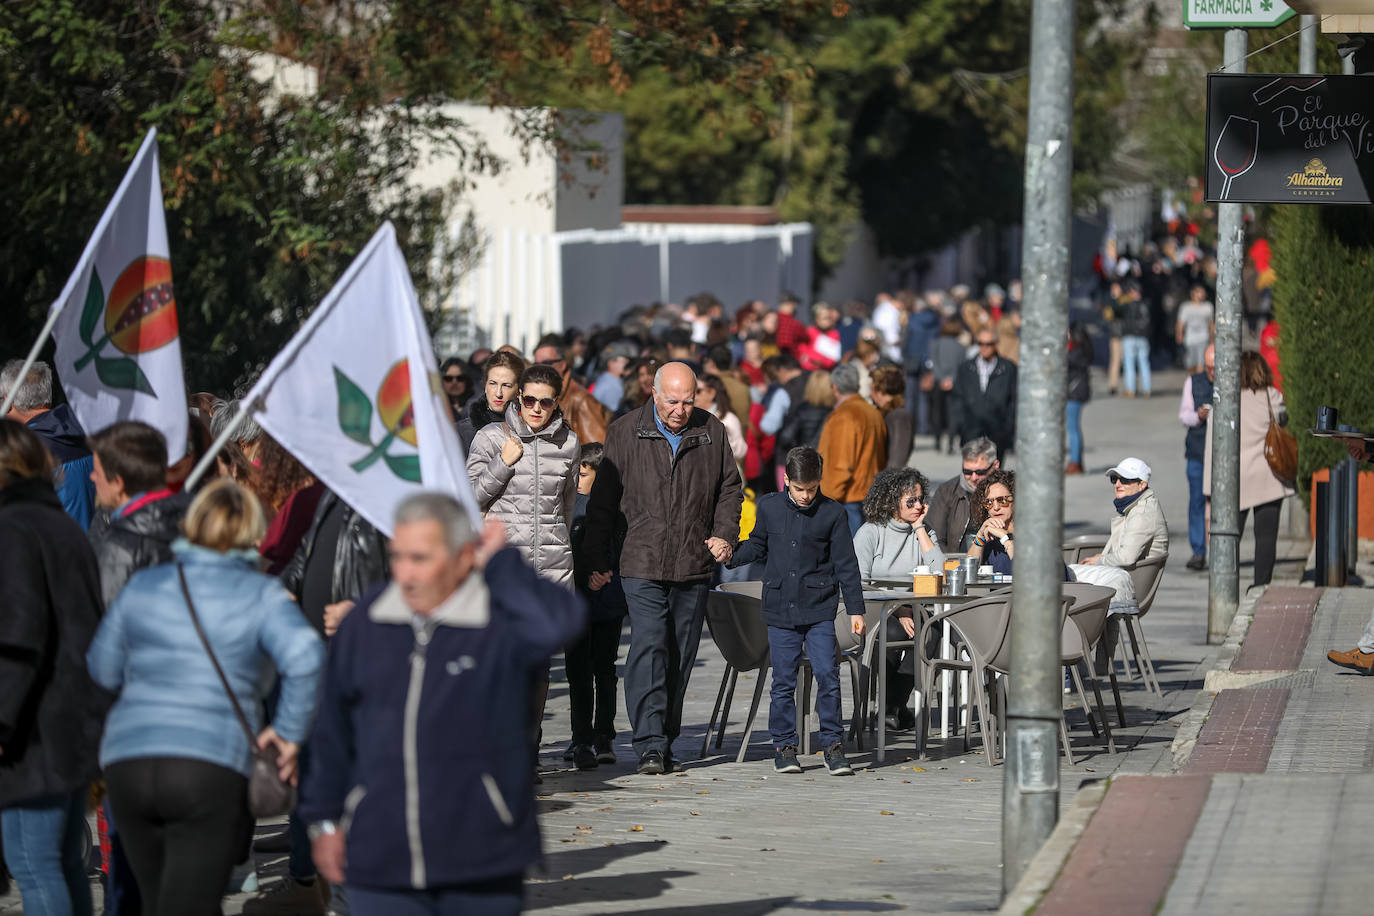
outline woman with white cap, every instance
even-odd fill
[[[1070,567],[1076,580],[1113,587],[1118,593],[1111,606],[1112,613],[1134,613],[1137,608],[1132,581],[1124,569],[1143,561],[1167,555],[1169,543],[1168,529],[1158,499],[1149,487],[1151,468],[1141,459],[1128,457],[1106,473],[1115,490],[1114,506],[1116,514],[1111,523],[1111,534],[1102,552]]]

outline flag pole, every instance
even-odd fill
[[[100,237],[110,221],[115,208],[147,150],[155,147],[156,129],[151,127],[102,215],[64,289],[53,305],[65,304],[69,299],[82,267],[92,257],[94,240]],[[62,307],[51,308],[37,339],[30,351],[16,382],[0,407],[0,417],[7,415],[17,394],[18,388],[37,359],[38,354],[50,335],[62,311]]]
[[[192,489],[212,465],[215,458],[251,413],[265,409],[264,400],[268,390],[282,370],[292,361],[347,289],[375,249],[387,238],[394,239],[394,228],[388,220],[379,229],[300,329],[268,367],[269,373],[260,378],[243,400],[243,407],[233,421],[213,443],[186,479],[185,489]]]

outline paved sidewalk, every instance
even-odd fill
[[[1353,647],[1374,608],[1374,591],[1357,588],[1325,589],[1273,587],[1259,600],[1243,644],[1211,682],[1233,685],[1215,694],[1201,730],[1175,776],[1114,779],[1085,827],[1075,836],[1048,846],[1072,850],[1058,862],[1038,860],[1034,869],[1044,873],[1062,864],[1042,898],[1025,885],[1003,911],[1070,914],[1112,911],[1121,914],[1268,913],[1341,914],[1366,910],[1374,895],[1374,872],[1368,865],[1367,824],[1374,813],[1374,680],[1336,667],[1324,659],[1328,649]]]

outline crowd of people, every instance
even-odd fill
[[[483,526],[448,497],[423,492],[397,507],[389,539],[249,420],[216,458],[216,478],[188,493],[185,478],[240,407],[205,391],[192,396],[188,442],[168,444],[154,428],[130,420],[87,435],[54,399],[51,368],[39,362],[21,379],[18,360],[0,371],[0,395],[17,394],[0,428],[0,531],[15,610],[0,625],[0,671],[7,683],[0,719],[0,797],[5,855],[30,913],[91,912],[76,836],[94,782],[107,839],[106,913],[210,913],[254,842],[247,798],[263,762],[300,793],[284,834],[257,839],[257,848],[288,854],[288,880],[245,905],[246,914],[323,913],[341,891],[353,912],[518,912],[523,869],[539,855],[532,794],[553,655],[564,652],[572,739],[563,756],[580,770],[617,764],[618,657],[626,618],[631,626],[623,680],[633,770],[651,776],[671,771],[711,586],[740,577],[762,580],[774,675],[770,730],[778,773],[800,771],[793,690],[803,651],[817,676],[822,747],[830,774],[851,773],[844,755],[833,622],[838,604],[861,609],[863,581],[900,580],[957,552],[1010,574],[1015,554],[1015,475],[1002,465],[1014,445],[1020,284],[1003,291],[879,295],[873,304],[745,303],[731,316],[714,296],[629,310],[610,328],[545,336],[526,354],[509,345],[442,360],[441,375]],[[1093,565],[1125,566],[1155,549],[1163,528],[1143,461],[1112,469],[1124,541]],[[894,649],[885,714],[893,728],[913,727],[914,649]],[[1068,335],[1070,419],[1088,399],[1093,337],[1077,324]],[[961,473],[936,489],[911,463],[916,436],[961,457]],[[911,642],[918,621],[899,613],[888,624],[893,640]],[[1069,474],[1082,472],[1082,436],[1071,421]],[[1268,492],[1255,494],[1256,528],[1270,528]],[[1202,387],[1190,385],[1193,418],[1205,417]],[[1133,390],[1149,393],[1148,374],[1136,365]],[[1182,344],[1197,343],[1181,317]]]

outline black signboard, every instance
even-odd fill
[[[1206,200],[1216,202],[1331,203],[1369,204],[1374,186],[1374,76],[1242,74],[1209,74],[1207,88]]]

